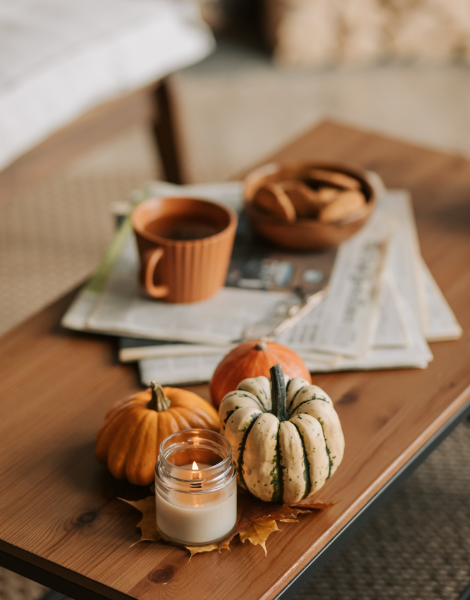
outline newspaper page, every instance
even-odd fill
[[[424,295],[424,281],[420,263],[421,258],[410,196],[405,190],[384,190],[381,194],[379,203],[375,214],[361,231],[341,245],[330,283],[330,289],[327,299],[297,326],[279,338],[281,342],[290,345],[296,350],[311,350],[340,353],[345,356],[358,358],[365,355],[371,346],[388,347],[409,346],[409,335],[397,301],[398,295],[404,297],[423,329],[427,320],[427,310]],[[394,287],[384,286],[380,279],[369,277],[367,269],[362,268],[361,257],[367,256],[367,244],[371,234],[381,237],[375,226],[378,219],[382,221],[382,233],[388,224],[392,233],[388,235],[389,247],[380,264],[380,269],[390,271]],[[367,302],[359,295],[357,299],[349,295],[355,292],[358,280],[362,285]],[[374,254],[372,254],[369,268],[373,266]],[[355,275],[358,270],[361,274],[360,278]]]
[[[411,344],[411,336],[404,313],[403,305],[395,282],[391,273],[387,270],[380,308],[380,315],[374,338],[373,345],[374,348],[408,348]]]
[[[167,342],[158,340],[132,337],[119,337],[119,360],[122,362],[136,362],[143,359],[152,358],[202,355],[211,355],[229,352],[236,345],[228,345],[224,346],[220,345],[193,344],[181,342]]]
[[[201,355],[185,356],[163,356],[143,359],[139,361],[139,368],[142,384],[148,386],[152,380],[158,381],[163,385],[179,385],[193,383],[202,383],[210,381],[214,372],[216,367],[225,355],[225,351],[208,356]],[[326,366],[333,365],[338,359],[336,356],[313,354],[308,356],[302,357],[306,361],[309,359],[322,366],[324,370]]]
[[[370,370],[400,368],[426,368],[428,364],[432,359],[432,354],[424,338],[420,327],[411,308],[404,303],[403,306],[403,312],[411,338],[410,345],[406,348],[390,348],[386,347],[376,348],[372,348],[366,356],[360,359],[341,357],[333,367],[314,360],[310,360],[308,356],[304,356],[304,360],[308,369],[314,372],[322,372],[356,370]]]
[[[298,324],[278,338],[280,342],[292,346],[296,351],[305,350],[312,350],[358,357],[366,354],[371,345],[380,314],[380,306],[388,249],[394,230],[394,219],[385,211],[376,211],[361,231],[341,245],[335,263],[329,286],[328,297]]]
[[[309,369],[316,372],[402,368],[425,368],[432,359],[431,350],[424,340],[425,336],[428,341],[441,341],[457,339],[462,335],[462,329],[458,323],[452,311],[424,261],[421,258],[419,262],[425,287],[425,299],[428,318],[428,333],[424,336],[419,323],[414,312],[400,293],[396,298],[401,318],[405,318],[406,327],[410,338],[409,343],[406,348],[392,348],[378,343],[380,334],[380,324],[377,330],[373,348],[367,356],[360,360],[354,360],[344,357],[338,356],[334,364],[328,364],[318,361],[316,357],[309,357],[307,353],[303,356]],[[391,281],[389,278],[386,282],[390,285]]]
[[[410,342],[408,348],[373,348],[365,357],[358,359],[329,355],[304,352],[300,354],[310,372],[314,373],[353,370],[369,370],[399,368],[425,368],[432,359],[432,355],[423,337],[422,333],[411,309],[403,307],[403,313],[410,335]],[[226,353],[223,352],[209,356],[172,356],[146,359],[138,361],[142,384],[147,385],[153,380],[158,380],[164,385],[178,385],[192,383],[203,383],[210,380],[216,367]]]
[[[156,380],[162,385],[177,385],[203,383],[211,379],[217,365],[223,358],[224,354],[206,356],[204,355],[192,356],[168,357],[152,358],[139,361],[139,368],[141,380],[143,385],[149,386],[151,381]]]
[[[421,266],[423,277],[425,292],[425,298],[428,314],[428,327],[426,331],[425,336],[428,341],[442,341],[459,339],[462,334],[462,330],[456,318],[425,262],[421,259]]]
[[[400,318],[404,318],[409,337],[408,347],[382,347],[372,348],[365,357],[359,359],[302,351],[300,355],[309,370],[314,373],[353,370],[370,370],[400,368],[425,368],[432,359],[432,355],[423,337],[420,327],[415,318],[412,310],[403,304],[400,308]],[[192,383],[203,383],[210,380],[217,365],[225,355],[227,349],[223,352],[209,356],[172,356],[144,359],[139,361],[139,367],[142,383],[148,386],[152,379],[158,380],[165,385],[178,385]]]
[[[420,263],[421,255],[411,199],[408,192],[404,190],[387,190],[387,192],[381,195],[379,201],[379,210],[385,210],[394,215],[400,225],[391,244],[390,253],[391,269],[400,294],[406,299],[423,331],[426,331],[428,324],[428,316],[425,298],[423,274]]]

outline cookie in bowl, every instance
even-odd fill
[[[373,210],[376,201],[375,192],[368,180],[365,172],[347,165],[328,163],[301,162],[284,164],[274,163],[267,164],[251,172],[244,181],[245,206],[247,215],[254,230],[267,240],[285,248],[295,250],[309,250],[335,247],[358,231],[366,222]]]

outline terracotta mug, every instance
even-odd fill
[[[199,302],[212,296],[224,285],[227,273],[236,231],[237,217],[234,211],[224,206],[201,199],[171,198],[151,198],[137,205],[132,214],[131,219],[137,242],[141,266],[139,279],[142,289],[152,297],[175,303]]]

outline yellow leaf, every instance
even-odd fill
[[[286,518],[285,519],[281,519],[282,522],[292,523],[294,522],[298,522],[298,519],[294,519]]]
[[[154,542],[164,538],[158,530],[156,524],[155,500],[155,496],[150,496],[138,501],[130,501],[119,498],[119,499],[134,507],[142,513],[142,517],[137,525],[141,530],[141,538],[136,543],[143,541],[152,541]]]
[[[273,518],[272,520],[260,521],[255,522],[246,530],[240,533],[240,540],[243,542],[248,539],[253,545],[260,545],[264,549],[265,555],[267,555],[267,551],[265,543],[268,537],[272,532],[279,531],[276,521]]]
[[[218,544],[219,551],[225,549],[223,550],[227,550],[231,551],[230,546],[230,540],[226,539]]]
[[[215,544],[209,544],[211,545],[199,546],[186,546],[186,548],[190,553],[190,560],[195,554],[199,553],[208,552],[219,549],[217,548],[219,547]]]

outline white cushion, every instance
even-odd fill
[[[0,0],[0,170],[52,133],[96,105],[155,81],[171,72],[200,60],[210,53],[214,46],[212,34],[198,16],[194,1],[188,0]]]

